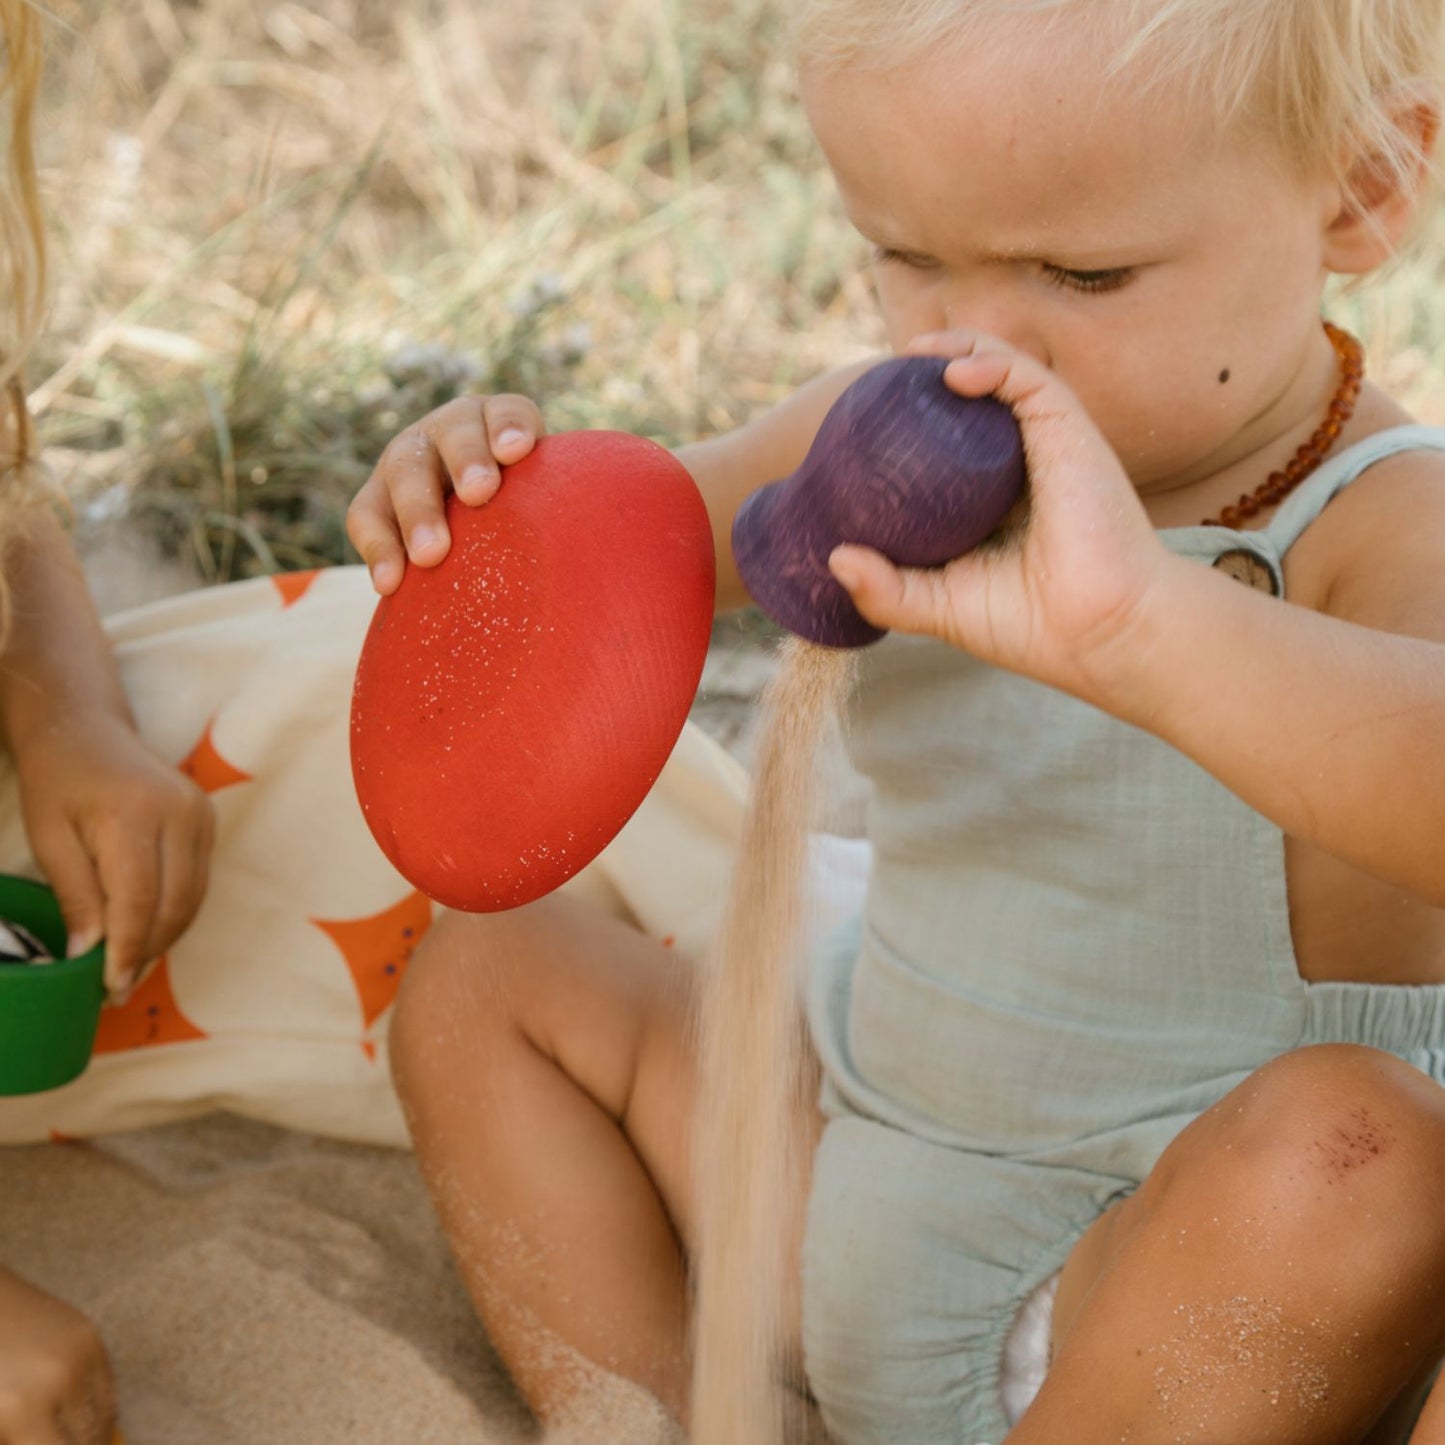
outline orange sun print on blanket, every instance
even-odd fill
[[[214,716],[208,723],[202,736],[187,756],[178,765],[179,769],[207,794],[212,794],[230,786],[252,780],[252,776],[231,764],[218,750],[213,739]]]
[[[273,574],[270,580],[281,597],[283,609],[291,607],[302,598],[319,576],[319,569],[313,569],[308,571]]]
[[[124,1006],[102,1008],[93,1052],[97,1055],[157,1045],[201,1040],[207,1037],[181,1010],[174,996],[170,979],[168,958],[164,954]]]
[[[414,949],[432,922],[432,904],[423,894],[414,891],[391,907],[375,915],[349,920],[309,920],[329,937],[341,953],[350,972],[361,1004],[365,1030],[369,1030],[382,1013],[391,1005]]]

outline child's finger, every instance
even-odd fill
[[[161,872],[159,900],[150,932],[142,951],[147,959],[163,953],[189,926],[198,911],[206,891],[212,831],[211,810],[207,809],[185,824],[174,824],[162,834],[159,850]]]
[[[1061,497],[1070,493],[1095,492],[1106,477],[1116,478],[1115,494],[1122,500],[1135,499],[1119,461],[1068,384],[1044,363],[991,336],[977,335],[970,351],[951,360],[943,375],[946,385],[965,397],[993,396],[1010,408],[1022,429],[1032,493]],[[1133,506],[1143,520],[1142,507]]]
[[[88,951],[102,938],[104,930],[104,893],[95,866],[79,838],[68,828],[53,830],[34,840],[36,860],[55,894],[67,931],[67,957],[73,957]]]
[[[447,473],[433,439],[418,426],[399,434],[386,449],[375,473],[385,491],[408,557],[415,564],[429,567],[441,561],[449,549],[450,539],[444,513]]]
[[[379,590],[392,591],[407,557],[419,566],[432,566],[444,559],[451,543],[444,512],[445,473],[434,443],[420,427],[412,427],[397,436],[386,448],[373,473],[354,498],[348,513],[348,532],[359,553],[367,561]]]
[[[944,569],[899,568],[872,548],[847,544],[836,547],[829,557],[830,572],[847,591],[863,617],[877,627],[947,637],[950,612]]]
[[[945,383],[958,394],[971,397],[993,396],[1010,407],[1022,426],[1062,423],[1075,427],[1081,424],[1094,432],[1093,424],[1068,384],[1045,363],[997,338],[980,333],[948,333],[938,339],[942,345],[956,338],[958,349],[943,352],[952,358],[944,373]]]
[[[527,397],[511,394],[502,394],[488,399],[484,407],[488,441],[492,453],[502,465],[511,465],[531,451],[538,437],[544,434],[544,426],[538,406]]]
[[[395,590],[404,572],[406,556],[388,494],[375,473],[354,496],[347,513],[346,530],[351,543],[370,571],[373,585],[383,596]]]
[[[1057,415],[1069,411],[1082,412],[1065,383],[1041,361],[994,336],[961,328],[916,336],[907,347],[908,354],[944,357],[951,361],[944,374],[945,383],[958,394],[972,397],[993,395],[1012,407],[1021,420],[1043,410],[1039,399],[1045,399],[1048,412]]]
[[[1020,420],[1040,410],[1039,398],[1052,397],[1051,413],[1058,415],[1070,408],[1079,410],[1070,393],[1058,375],[1029,356],[986,338],[978,338],[970,351],[952,358],[944,374],[946,384],[961,395],[970,396],[992,395],[1011,406]]]
[[[117,827],[103,830],[96,840],[96,854],[106,898],[104,922],[106,939],[105,978],[107,989],[117,1001],[124,1001],[147,957],[147,947],[161,897],[161,862],[158,838],[152,833],[121,832]]]
[[[464,503],[471,506],[481,505],[490,500],[500,484],[500,470],[490,443],[485,410],[488,400],[478,395],[455,398],[419,424],[435,450],[444,476]]]
[[[912,338],[903,349],[905,355],[957,358],[971,355],[983,338],[983,333],[961,328],[954,328],[946,331],[923,333]]]
[[[961,328],[917,336],[909,344],[909,353],[949,359],[944,375],[945,384],[959,395],[972,398],[992,396],[1009,406],[1022,428],[1032,474],[1038,461],[1050,461],[1065,450],[1076,453],[1085,435],[1102,456],[1108,449],[1068,385],[1044,363],[994,336]]]

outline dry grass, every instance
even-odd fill
[[[46,433],[83,502],[131,506],[213,579],[342,559],[344,505],[395,428],[463,387],[523,389],[543,399],[552,426],[611,425],[674,442],[729,426],[778,398],[807,374],[880,344],[859,244],[844,224],[795,104],[777,6],[767,0],[380,0],[131,0],[59,0],[43,156],[57,277],[49,334],[33,375]],[[1395,389],[1432,419],[1445,421],[1445,312],[1436,245],[1369,301],[1344,301]]]
[[[46,144],[46,189],[57,238],[57,295],[37,392],[51,444],[69,452],[82,487],[121,486],[215,577],[341,558],[343,505],[396,427],[463,387],[521,389],[545,399],[552,426],[613,425],[674,441],[733,424],[821,366],[875,341],[873,328],[851,322],[867,305],[857,246],[836,216],[790,96],[775,14],[758,0],[682,6],[668,4],[338,0],[258,6],[239,0],[76,5],[64,14],[75,29],[59,43]]]

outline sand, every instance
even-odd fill
[[[693,1439],[700,1445],[781,1445],[788,1436],[789,1308],[798,1261],[794,1257],[807,1182],[816,1075],[798,1001],[798,958],[805,945],[809,904],[804,885],[821,741],[852,676],[852,657],[788,640],[779,673],[764,695],[753,786],[729,900],[702,1005],[700,1027],[702,1072],[696,1142],[702,1232],[694,1338]]]
[[[0,1261],[87,1312],[101,1329],[117,1373],[122,1425],[129,1445],[479,1445],[538,1439],[463,1295],[410,1153],[331,1142],[226,1115],[85,1143],[6,1149],[0,1163]],[[670,1437],[662,1414],[638,1390],[601,1376],[583,1418],[548,1434],[554,1445],[625,1441],[632,1445],[666,1445]]]

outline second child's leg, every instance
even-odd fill
[[[581,1383],[572,1352],[647,1389],[684,1420],[689,1376],[686,1249],[695,1221],[690,1179],[690,1123],[696,1089],[692,1032],[693,966],[628,926],[559,895],[509,914],[440,917],[416,955],[400,995],[390,1035],[393,1066],[423,1172],[474,1303],[524,1396],[543,1420],[564,1412]]]
[[[1123,1438],[1136,1445],[1400,1445],[1428,1376],[1445,1351],[1445,1214],[1438,1203],[1445,1172],[1445,1091],[1393,1056],[1354,1046],[1316,1046],[1274,1060],[1181,1133],[1137,1193],[1110,1212],[1076,1248],[1061,1278],[1055,1324],[1056,1357],[1038,1398],[1008,1438],[1009,1445],[1111,1445]]]

